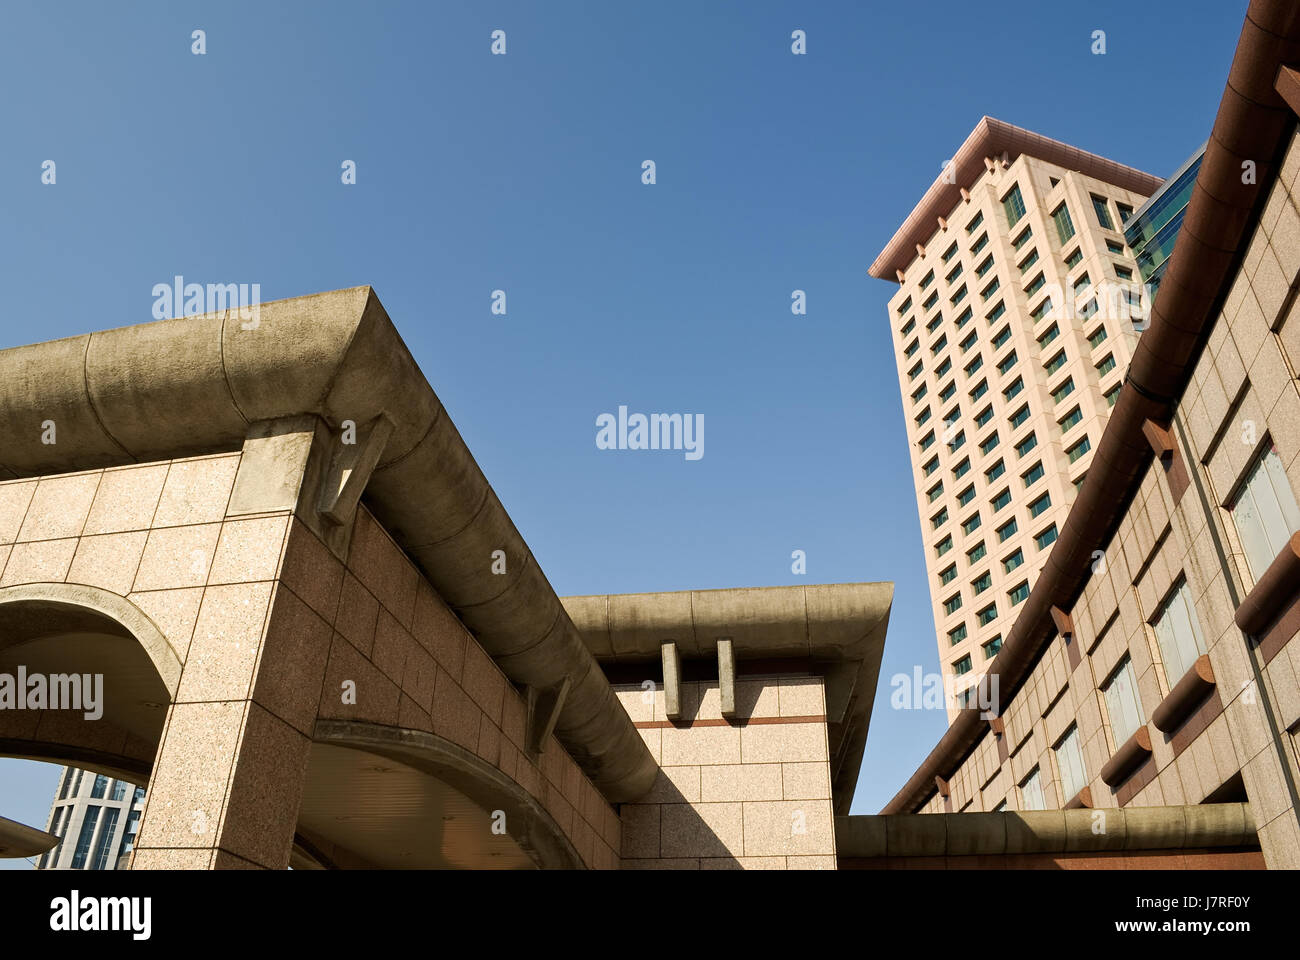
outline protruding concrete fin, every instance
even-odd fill
[[[681,668],[679,652],[675,641],[666,641],[661,644],[661,653],[663,669],[663,680],[665,699],[665,712],[668,719],[674,720],[681,718]]]
[[[534,758],[541,754],[547,740],[553,732],[571,685],[571,679],[566,677],[558,687],[543,690],[531,685],[526,687],[527,712],[526,743],[529,751]]]
[[[719,687],[721,703],[721,712],[724,717],[730,718],[735,716],[736,712],[735,679],[735,661],[733,641],[729,638],[718,638],[717,645]]]
[[[1142,425],[1143,433],[1156,456],[1163,457],[1173,452],[1174,446],[1172,434],[1168,428],[1157,423],[1153,420],[1147,418]]]
[[[317,509],[323,520],[336,525],[343,525],[350,521],[362,494],[394,429],[393,423],[383,414],[379,414],[363,428],[352,425],[343,431],[336,440],[320,490]],[[348,437],[348,429],[357,432],[354,437]]]
[[[1068,641],[1073,638],[1073,629],[1072,620],[1069,614],[1057,606],[1053,606],[1050,611],[1053,622],[1059,634]]]

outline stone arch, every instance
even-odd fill
[[[147,615],[131,601],[102,589],[80,584],[30,583],[0,589],[0,672],[12,673],[18,664],[40,673],[103,673],[102,706],[105,712],[99,720],[87,720],[84,712],[0,710],[0,755],[70,764],[140,783],[148,781],[166,710],[179,685],[182,658]]]
[[[43,606],[68,610],[84,609],[92,611],[120,625],[136,639],[152,661],[169,694],[174,696],[179,682],[183,660],[173,646],[144,612],[128,599],[98,587],[88,585],[47,582],[24,584],[0,588],[0,624],[7,608],[14,604],[28,604],[35,608]]]
[[[429,732],[359,721],[319,719],[314,727],[313,744],[348,747],[404,764],[454,788],[486,811],[504,811],[510,838],[519,845],[537,867],[548,869],[583,869],[584,865],[576,849],[539,800],[492,764],[452,742]]]

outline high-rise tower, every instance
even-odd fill
[[[869,269],[872,276],[900,283],[889,308],[942,670],[948,688],[961,697],[983,673],[1037,577],[1085,475],[1140,333],[1145,302],[1134,258],[1124,241],[1123,225],[1162,181],[1154,176],[984,116]],[[958,706],[954,696],[946,702],[950,720]]]

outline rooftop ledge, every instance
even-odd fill
[[[984,158],[1006,155],[1012,162],[1023,153],[1144,195],[1153,194],[1164,181],[1160,178],[1078,148],[988,116],[984,115],[953,156],[951,169],[944,168],[870,267],[869,275],[881,279],[895,280],[916,255],[916,246],[925,242],[938,226],[938,218],[947,216],[962,199],[962,187],[973,183],[985,169]]]

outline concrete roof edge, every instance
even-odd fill
[[[1171,849],[1260,846],[1248,803],[1234,802],[1164,807],[922,814],[840,815],[835,818],[837,856],[855,858],[993,855],[1102,851],[1114,852]],[[1105,813],[1107,829],[1099,833],[1094,830],[1096,813]]]
[[[260,304],[251,318],[230,311],[153,322],[0,351],[0,413],[9,424],[32,423],[32,430],[12,431],[0,456],[0,477],[38,476],[240,449],[250,423],[313,414],[337,429],[345,418],[361,425],[384,415],[395,428],[365,492],[365,502],[512,681],[546,688],[578,676],[556,723],[556,735],[610,802],[639,798],[652,785],[658,766],[576,632],[540,567],[522,561],[531,554],[371,287],[364,286]],[[485,564],[449,563],[487,540],[523,565],[521,575],[504,590]],[[58,444],[43,444],[38,426],[48,419],[57,422]],[[512,658],[522,637],[536,642],[530,658]],[[423,562],[433,551],[443,563]]]

